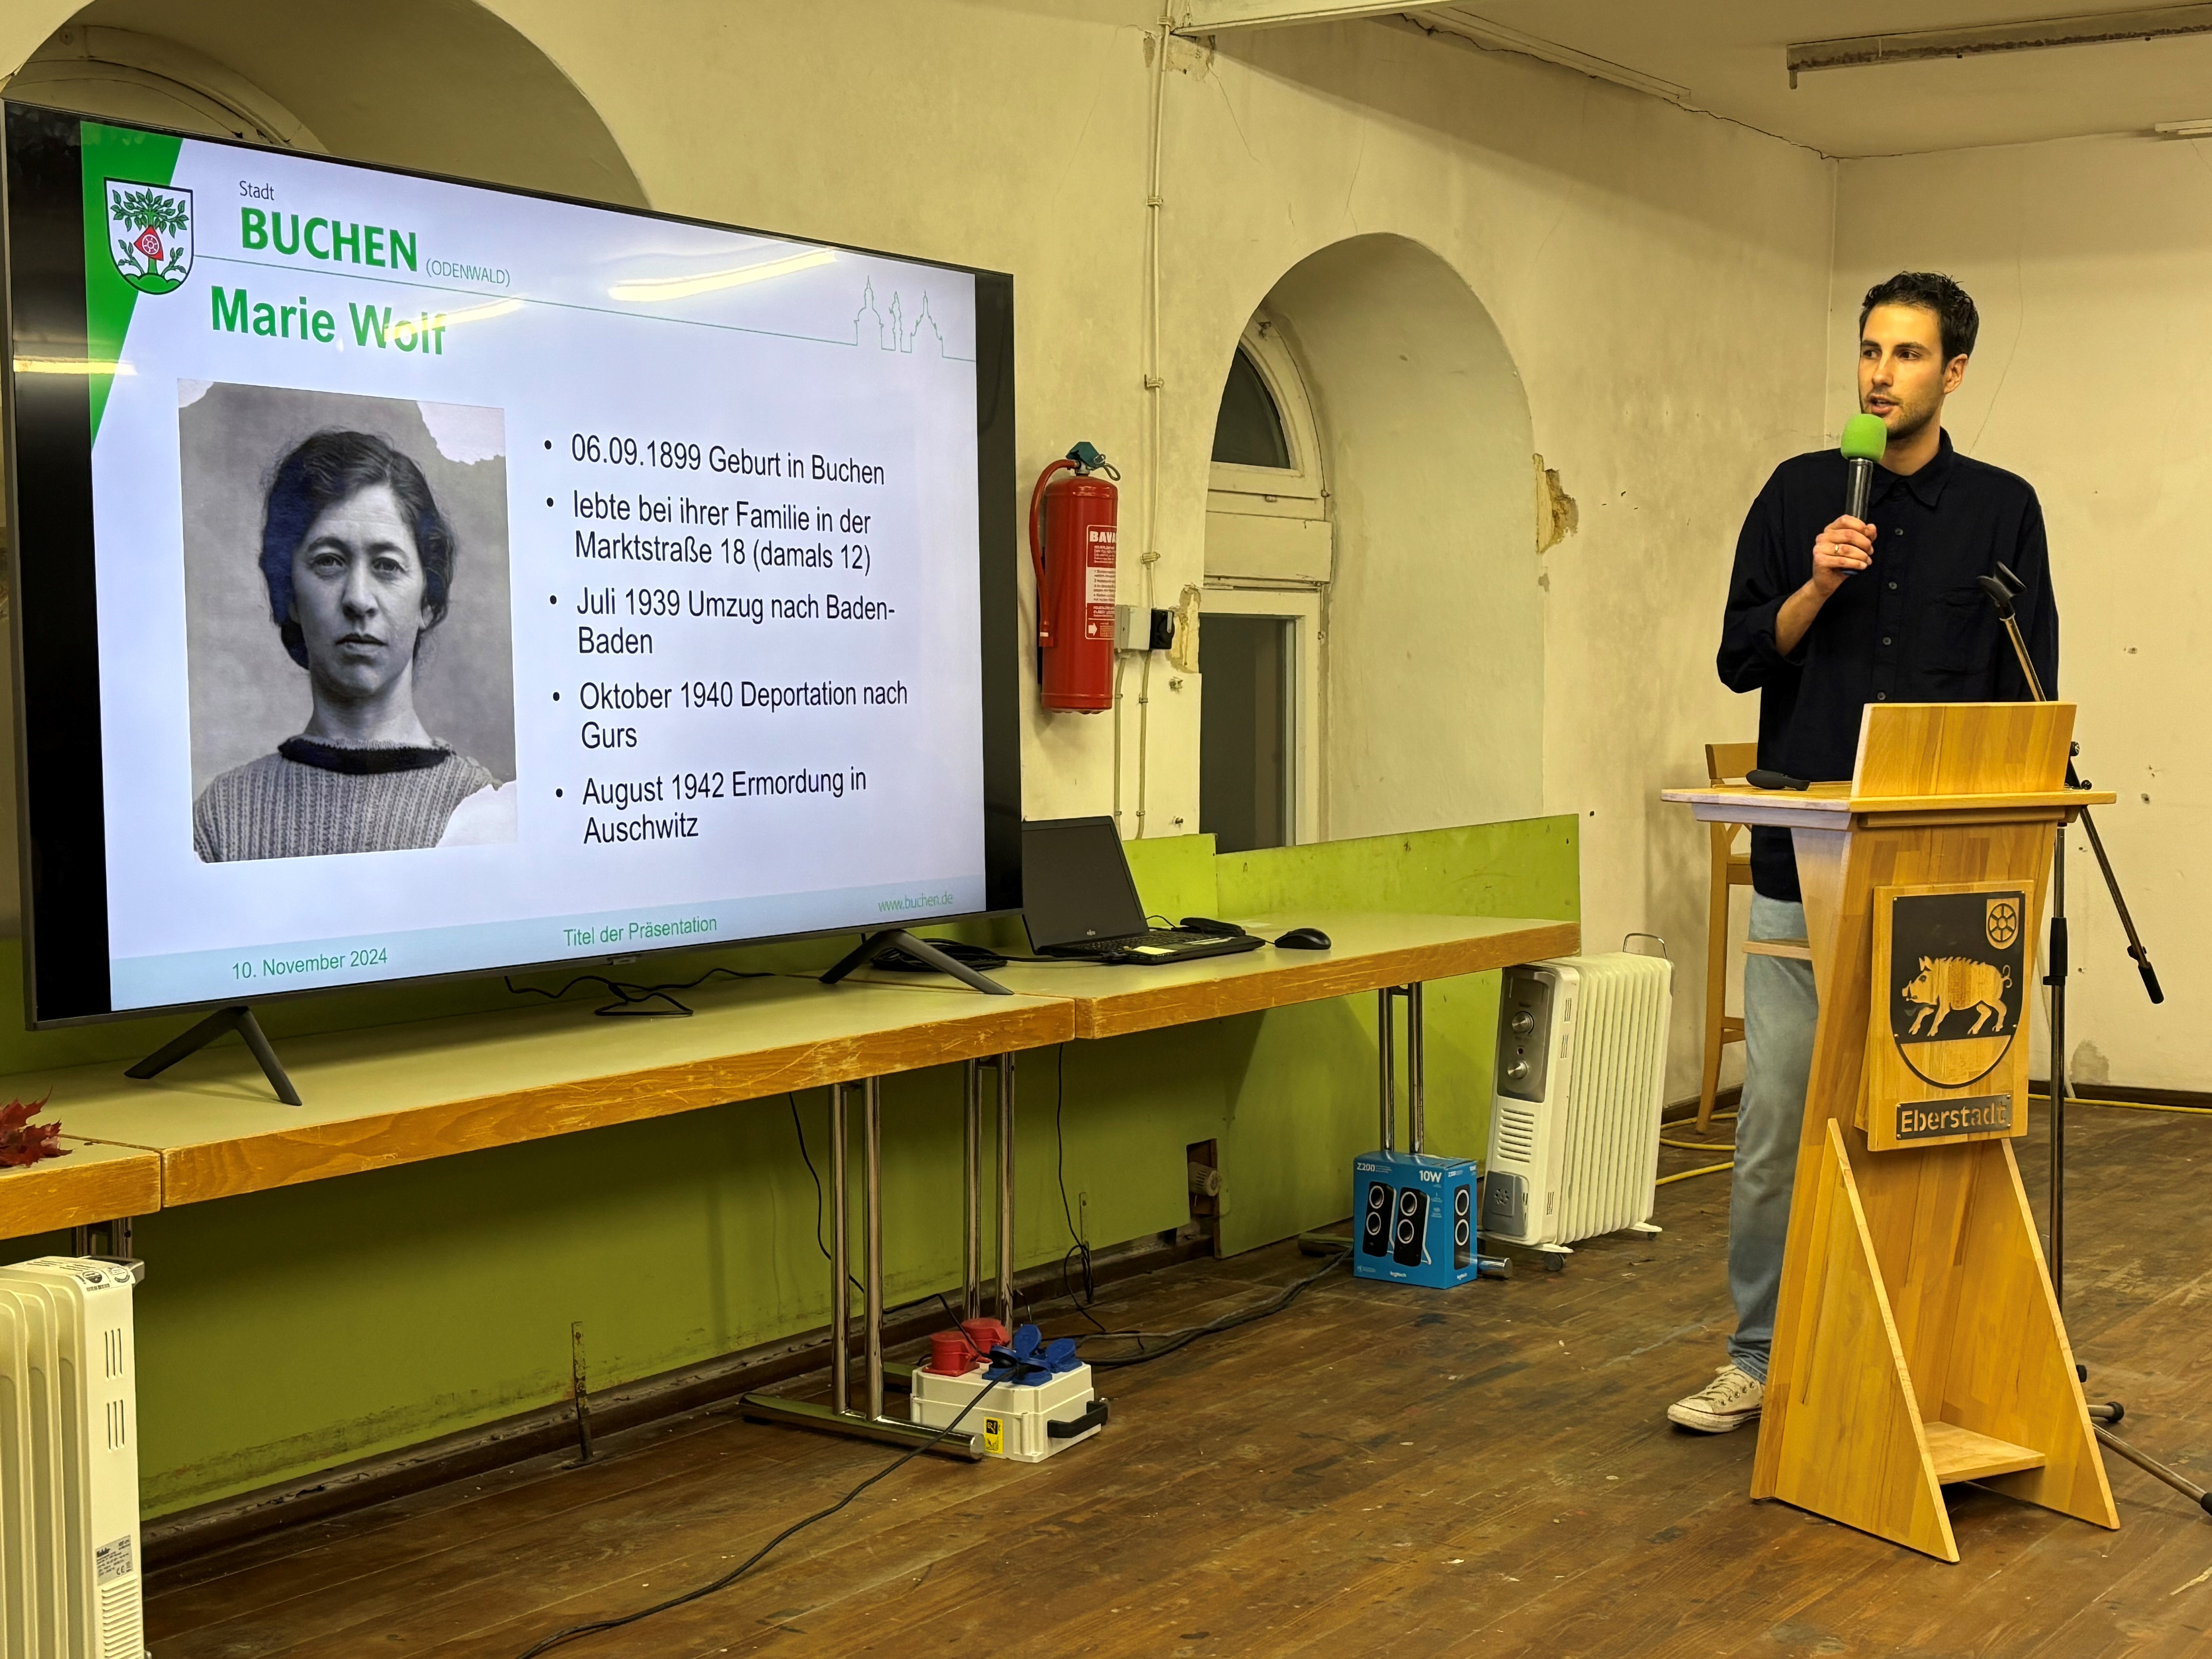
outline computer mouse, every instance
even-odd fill
[[[1273,942],[1275,947],[1298,950],[1327,950],[1332,948],[1332,943],[1328,935],[1317,928],[1305,927],[1293,929],[1278,937]]]

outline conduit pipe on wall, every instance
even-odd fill
[[[1123,811],[1123,764],[1124,745],[1123,715],[1123,692],[1127,660],[1126,654],[1117,649],[1115,657],[1113,715],[1113,764],[1114,783],[1113,815],[1117,832],[1121,825]]]
[[[1143,311],[1145,370],[1142,382],[1146,398],[1144,548],[1140,558],[1142,617],[1149,617],[1154,604],[1155,568],[1159,560],[1160,476],[1163,461],[1163,378],[1160,373],[1160,246],[1164,94],[1170,46],[1176,21],[1170,5],[1164,3],[1152,54],[1152,97],[1148,137],[1145,292]],[[1152,653],[1147,650],[1140,665],[1138,700],[1136,836],[1144,838],[1147,829],[1149,737],[1149,687]],[[1116,765],[1117,817],[1121,774]],[[1116,714],[1121,710],[1117,674]]]

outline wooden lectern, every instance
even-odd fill
[[[2034,958],[2055,829],[2112,794],[2063,788],[2075,708],[2067,703],[1869,705],[1852,781],[1793,792],[1722,786],[1664,792],[1704,820],[1787,827],[1793,834],[1820,1009],[1751,1496],[1773,1498],[1954,1563],[1960,1559],[1941,1487],[1966,1480],[2111,1528],[2118,1522],[2010,1141],[2025,1129]]]

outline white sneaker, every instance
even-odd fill
[[[1668,1407],[1668,1420],[1682,1427],[1709,1433],[1728,1432],[1759,1419],[1763,1404],[1764,1383],[1731,1363],[1721,1367],[1714,1380],[1703,1389]]]

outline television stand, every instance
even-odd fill
[[[986,994],[1011,995],[1012,990],[902,929],[892,929],[864,935],[860,945],[822,975],[819,983],[833,985],[890,949],[900,950]]]
[[[239,1005],[216,1010],[187,1030],[127,1070],[125,1075],[138,1079],[151,1079],[180,1060],[234,1030],[237,1030],[261,1066],[279,1101],[297,1108],[303,1103],[249,1006]]]

